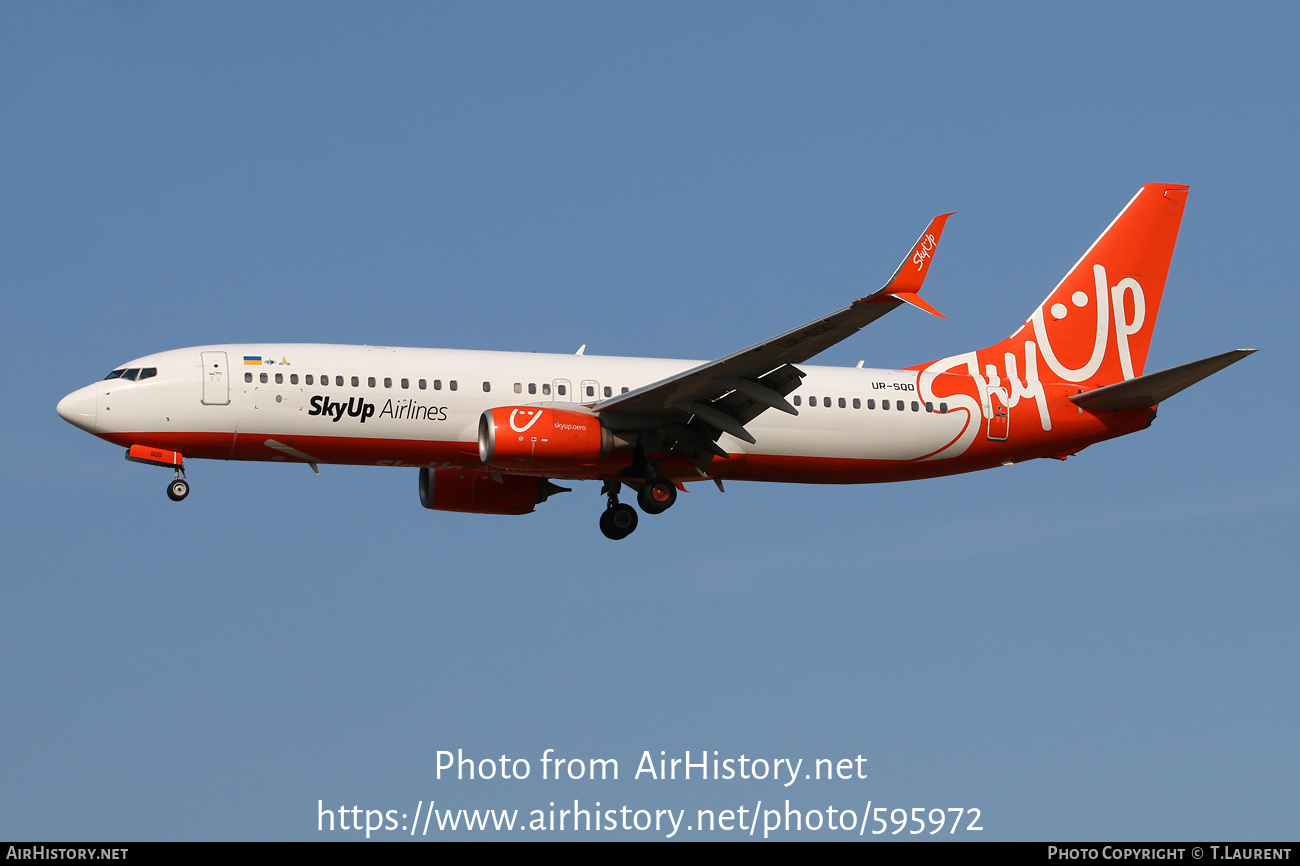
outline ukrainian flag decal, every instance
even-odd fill
[[[261,366],[263,362],[261,356],[244,356],[244,365],[252,365]]]

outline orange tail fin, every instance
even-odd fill
[[[1000,359],[1007,353],[1028,360],[1029,353],[1039,356],[1038,375],[1045,380],[1102,385],[1142,376],[1188,192],[1186,185],[1145,184],[1013,337],[980,352],[979,356]]]

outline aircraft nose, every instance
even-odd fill
[[[92,386],[77,390],[64,397],[57,405],[57,412],[62,418],[75,426],[90,432],[94,432],[96,421],[96,401]]]

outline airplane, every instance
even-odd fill
[[[239,344],[200,346],[151,354],[116,367],[101,381],[68,394],[56,406],[64,420],[126,450],[126,459],[173,469],[167,496],[178,502],[189,494],[184,458],[304,463],[345,464],[418,468],[420,503],[429,510],[523,515],[565,488],[555,480],[599,480],[607,503],[598,523],[605,536],[618,541],[637,529],[638,511],[618,498],[626,486],[645,514],[664,513],[689,481],[752,481],[839,484],[901,481],[963,473],[1043,458],[1067,459],[1094,443],[1147,428],[1163,400],[1254,352],[1243,348],[1147,375],[1143,370],[1188,192],[1186,185],[1146,183],[1017,331],[996,345],[897,370],[812,366],[807,361],[903,304],[942,315],[919,295],[950,213],[934,218],[884,287],[822,318],[712,361],[590,356],[509,352],[307,344]]]

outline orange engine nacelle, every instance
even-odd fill
[[[486,465],[510,471],[563,474],[568,471],[590,467],[609,454],[613,447],[613,435],[603,427],[594,415],[539,406],[497,407],[484,411],[479,424],[479,442],[480,458]]]
[[[541,486],[548,483],[539,478],[503,475],[498,482],[487,472],[452,469],[435,469],[421,468],[419,474],[419,493],[422,506],[432,510],[487,514],[524,514],[532,512],[537,504],[547,498]]]

